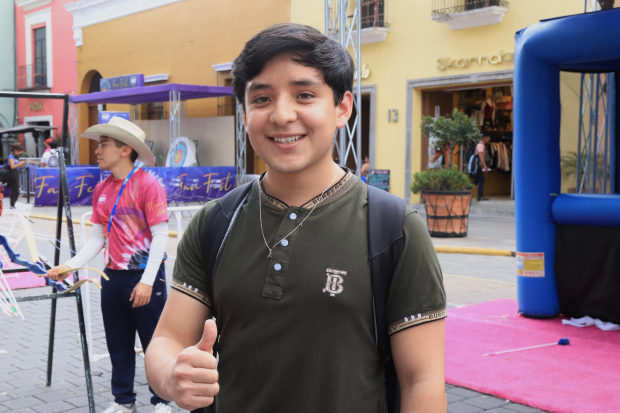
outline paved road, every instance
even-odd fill
[[[7,354],[0,354],[0,412],[40,413],[49,412],[88,412],[82,361],[78,336],[78,328],[75,299],[58,299],[58,308],[52,386],[48,388],[44,385],[46,367],[50,301],[22,303],[21,307],[27,320],[0,316],[0,350],[6,350]],[[514,268],[514,258],[450,254],[439,254],[450,308],[501,298],[516,298],[516,278]],[[433,239],[437,245],[468,246],[514,249],[514,220],[507,218],[476,218],[470,221],[470,237],[463,239]],[[447,385],[448,413],[468,413],[487,412],[491,413],[540,412],[534,409],[462,388]],[[92,363],[95,398],[98,413],[106,408],[112,399],[110,391],[110,375],[111,367],[109,357]],[[90,289],[94,354],[103,354],[107,353],[99,303],[99,291]],[[151,412],[142,356],[137,358],[136,389],[138,396],[138,412]],[[53,233],[55,222],[36,220],[35,233]],[[168,250],[171,258],[167,264],[167,274],[171,274],[177,242],[172,238]],[[38,246],[47,257],[53,257],[54,247],[44,241],[39,241]],[[16,295],[27,295],[48,292],[49,288],[42,288],[16,291]],[[102,260],[100,256],[93,261],[94,266],[102,267]],[[79,218],[80,209],[76,208],[73,215]],[[19,252],[25,254],[25,245],[21,244]],[[53,214],[53,211],[32,211],[39,213]],[[68,257],[65,246],[62,256]]]

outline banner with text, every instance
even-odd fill
[[[169,168],[164,167],[142,168],[156,178],[165,190],[168,196],[168,203],[173,202],[178,205],[184,205],[194,201],[203,203],[222,196],[234,188],[235,178],[235,167],[223,167],[191,167]],[[110,171],[100,171],[98,167],[84,167],[74,166],[67,169],[67,178],[69,189],[70,201],[72,205],[92,205],[92,194],[97,183],[111,175]],[[35,206],[53,206],[57,205],[59,178],[59,170],[55,168],[37,168],[35,183]]]

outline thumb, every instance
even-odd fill
[[[196,346],[199,350],[207,352],[213,354],[213,346],[217,338],[217,327],[215,322],[210,319],[205,322],[203,334],[201,339]]]

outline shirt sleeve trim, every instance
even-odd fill
[[[176,281],[178,280],[173,280],[171,287],[201,302],[213,310],[213,304],[210,298],[203,292],[192,286],[184,282]]]
[[[428,322],[433,321],[447,317],[447,312],[445,308],[441,309],[435,310],[419,314],[414,314],[410,316],[406,316],[399,319],[389,324],[388,329],[388,334],[390,335],[405,329]]]

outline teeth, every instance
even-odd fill
[[[302,136],[303,135],[299,135],[297,136],[282,138],[273,137],[274,141],[275,141],[279,143],[293,143],[300,139]]]

